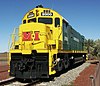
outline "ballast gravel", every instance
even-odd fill
[[[91,64],[89,63],[83,63],[83,64],[77,67],[67,71],[67,72],[62,74],[58,77],[55,77],[54,80],[46,82],[42,82],[42,83],[35,85],[38,86],[58,86],[71,85],[72,83],[76,78],[77,77],[78,77],[80,72],[81,72]]]

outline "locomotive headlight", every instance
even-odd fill
[[[53,14],[54,13],[50,12],[50,10],[44,10],[41,14],[41,16],[53,16]]]

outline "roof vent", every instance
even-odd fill
[[[38,6],[35,7],[37,8],[43,8],[43,6],[42,5],[38,5]]]

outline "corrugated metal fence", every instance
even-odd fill
[[[95,84],[95,86],[100,86],[100,60],[96,70],[94,78]]]
[[[94,76],[90,76],[91,80],[91,86],[100,86],[100,59],[96,69],[95,74]]]

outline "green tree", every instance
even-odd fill
[[[85,39],[85,50],[89,51],[88,52],[88,54],[90,54],[94,56],[99,56],[100,58],[100,39],[95,40],[91,39]]]
[[[92,52],[94,43],[94,40],[90,39],[86,39],[85,42],[85,47],[89,54]]]
[[[94,53],[95,55],[100,57],[100,39],[96,39],[98,40],[95,40],[95,43],[94,48],[95,46]]]

